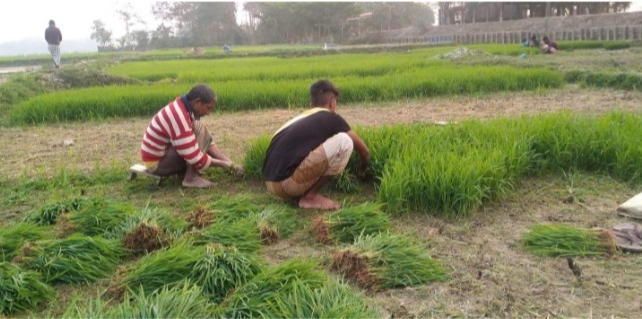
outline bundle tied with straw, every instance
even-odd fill
[[[561,256],[565,257],[582,256],[610,256],[616,254],[617,248],[614,237],[608,230],[602,229],[589,229],[577,228],[553,224],[546,225],[542,224],[531,226],[531,230],[523,235],[522,240],[522,244],[524,248],[536,255],[545,256]]]

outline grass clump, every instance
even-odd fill
[[[219,316],[223,318],[248,318],[252,317],[271,318],[317,318],[321,317],[334,318],[368,318],[377,317],[377,313],[366,305],[360,295],[353,293],[348,286],[339,283],[317,268],[317,263],[310,261],[290,260],[276,267],[269,269],[258,275],[244,285],[240,287],[221,304]]]
[[[49,227],[41,226],[25,223],[19,223],[14,225],[0,227],[0,261],[7,261],[11,260],[25,243],[35,241],[54,238]]]
[[[441,263],[428,256],[426,249],[404,236],[379,233],[375,235],[360,236],[354,244],[334,254],[331,261],[331,269],[344,275],[358,284],[365,289],[376,291],[394,288],[413,286],[429,282],[446,280],[447,274]]]
[[[117,241],[109,240],[99,237],[92,237],[76,234],[67,238],[61,239],[43,240],[25,244],[13,260],[26,268],[40,272],[46,282],[54,284],[61,283],[90,283],[110,275],[120,261],[125,252]]]
[[[240,252],[236,249],[219,245],[194,246],[188,241],[184,241],[175,246],[164,249],[143,257],[137,262],[126,269],[119,280],[113,285],[112,290],[119,296],[128,289],[140,290],[149,293],[165,286],[172,286],[185,280],[189,280],[201,287],[203,295],[213,302],[221,302],[227,294],[240,285],[246,282],[263,270],[265,264],[257,255]]]
[[[617,249],[614,238],[608,231],[601,229],[584,229],[552,224],[548,225],[539,224],[532,226],[530,231],[522,236],[522,244],[525,249],[536,255],[543,256],[556,256],[569,257],[578,256],[582,257],[587,256],[607,256],[614,255]]]
[[[389,218],[381,210],[382,204],[372,203],[365,203],[355,207],[344,208],[338,211],[324,215],[320,215],[313,219],[312,224],[312,233],[317,241],[326,244],[347,243],[351,243],[361,235],[369,235],[387,231],[392,227]]]
[[[0,262],[0,314],[11,315],[24,311],[35,310],[41,303],[46,302],[55,296],[55,290],[51,287],[41,281],[41,275],[35,271],[24,270],[17,266],[8,262]]]

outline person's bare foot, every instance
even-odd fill
[[[307,209],[335,210],[340,209],[340,204],[337,203],[319,194],[312,196],[305,196],[300,199],[298,204],[300,208]]]
[[[204,179],[198,176],[196,176],[190,180],[184,179],[182,183],[183,187],[196,188],[210,188],[216,185],[212,182]]]

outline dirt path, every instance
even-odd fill
[[[115,161],[126,165],[137,161],[140,141],[149,119],[140,118],[98,123],[77,123],[31,127],[0,128],[0,160],[3,164],[0,170],[0,176],[11,176],[50,174],[62,166],[75,169],[91,169],[98,165],[110,165]],[[339,107],[339,113],[353,125],[378,125],[394,123],[425,122],[471,118],[490,118],[500,116],[513,116],[568,110],[579,112],[600,113],[610,110],[642,110],[641,93],[604,90],[583,90],[571,87],[567,89],[540,94],[534,92],[518,93],[504,93],[481,97],[457,97],[393,103]],[[235,160],[241,161],[246,148],[254,137],[270,133],[301,110],[269,110],[211,115],[203,119],[219,146]],[[73,139],[74,145],[70,147],[61,146],[66,139]]]

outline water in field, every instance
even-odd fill
[[[34,66],[20,66],[4,67],[0,67],[0,74],[8,74],[17,73],[30,72],[40,70],[41,66],[36,65]]]

